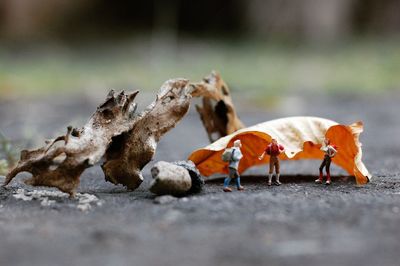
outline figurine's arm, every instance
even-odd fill
[[[337,154],[337,150],[332,146],[330,146],[331,153],[330,157],[332,158]]]
[[[327,152],[328,149],[327,146],[323,145],[325,146],[323,146],[319,149],[324,152]]]
[[[285,149],[283,145],[279,145],[279,149],[280,153],[282,153],[286,150]]]
[[[258,159],[261,160],[264,158],[266,152],[265,150],[262,154],[262,155],[259,156]]]
[[[243,153],[242,155],[241,151],[239,151],[236,156],[238,157],[236,157],[238,161],[242,159],[243,157]]]

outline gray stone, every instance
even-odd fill
[[[160,161],[155,164],[151,170],[153,180],[150,187],[150,191],[158,195],[168,195],[181,196],[187,193],[190,189],[192,184],[191,179],[189,173],[185,168],[168,162]]]
[[[205,182],[203,177],[192,161],[188,160],[189,161],[182,161],[172,162],[175,164],[183,167],[188,170],[192,181],[192,185],[190,189],[187,193],[188,194],[194,194],[199,193],[203,190]]]

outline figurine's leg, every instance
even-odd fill
[[[243,188],[245,187],[241,186],[240,179],[240,174],[239,176],[238,172],[236,172],[236,180],[235,178],[236,182],[237,190],[241,191],[245,189]]]
[[[236,177],[235,179],[236,187],[239,188],[240,186],[240,177]]]
[[[278,158],[276,158],[275,165],[276,178],[275,185],[279,186],[280,184],[281,186],[281,183],[279,179],[280,177],[280,163]]]
[[[271,186],[272,185],[272,181],[274,166],[274,162],[273,157],[270,157],[269,168],[268,184],[267,182],[268,186]]]
[[[232,191],[229,187],[229,185],[232,179],[231,177],[232,175],[232,170],[235,170],[230,168],[229,169],[229,176],[224,179],[224,186],[223,191],[226,192],[232,192]]]
[[[227,177],[226,177],[224,181],[224,186],[223,191],[226,192],[232,192],[232,189],[229,188],[229,183],[230,185],[231,178]]]
[[[231,182],[231,178],[230,177],[226,177],[224,180],[224,188],[229,186],[230,182]]]
[[[325,167],[326,163],[326,159],[324,156],[324,159],[319,168],[319,178],[315,180],[315,183],[322,183],[323,181],[323,168]]]
[[[327,179],[325,184],[328,185],[332,184],[331,183],[330,168],[331,162],[331,158],[329,158],[331,157],[327,158],[326,167],[325,167],[327,175]]]

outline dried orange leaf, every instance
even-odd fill
[[[189,160],[194,162],[202,175],[207,176],[218,173],[227,173],[227,163],[222,161],[221,156],[225,148],[232,146],[235,140],[240,139],[243,145],[241,149],[244,156],[240,162],[239,169],[239,173],[243,172],[251,166],[268,163],[270,156],[265,156],[263,160],[259,161],[258,156],[262,154],[269,142],[274,138],[285,147],[285,152],[280,155],[280,160],[323,159],[324,153],[320,150],[324,137],[329,138],[338,148],[338,154],[333,158],[332,162],[347,171],[350,175],[355,176],[357,184],[366,184],[372,177],[361,160],[362,156],[361,144],[358,137],[363,130],[363,125],[361,121],[350,125],[341,125],[333,121],[321,118],[313,117],[289,117],[270,121],[258,124],[254,126],[239,130],[234,133],[220,139],[204,148],[195,151],[189,156]]]

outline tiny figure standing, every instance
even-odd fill
[[[272,180],[274,169],[275,168],[276,177],[275,180],[274,185],[278,186],[282,184],[279,180],[280,176],[280,165],[278,156],[285,150],[283,146],[279,144],[278,143],[276,139],[272,139],[271,143],[267,146],[266,150],[263,153],[259,158],[261,161],[267,153],[270,157],[269,166],[268,187],[272,185]]]
[[[330,167],[332,159],[337,153],[337,148],[333,145],[331,144],[329,139],[325,137],[324,141],[324,145],[320,149],[325,153],[323,162],[321,164],[319,170],[319,178],[315,180],[315,183],[320,184],[324,183],[323,182],[323,168],[325,167],[326,172],[327,176],[326,180],[325,185],[331,185]]]
[[[239,164],[240,161],[243,156],[240,149],[242,145],[240,140],[235,140],[234,145],[231,149],[231,153],[229,161],[229,176],[225,178],[223,191],[226,192],[232,192],[232,189],[228,187],[232,179],[235,179],[236,183],[237,190],[242,191],[240,190],[244,190],[244,188],[240,183],[240,176],[238,172],[238,168]]]

